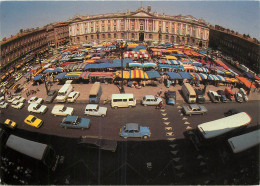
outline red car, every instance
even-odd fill
[[[227,98],[231,100],[232,100],[233,96],[234,98],[234,93],[232,92],[230,88],[225,88],[225,90],[224,90]]]

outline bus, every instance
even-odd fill
[[[204,123],[197,125],[197,129],[188,131],[186,132],[187,136],[191,141],[194,145],[197,150],[199,150],[199,146],[200,147],[211,143],[210,142],[218,141],[216,140],[219,139],[223,140],[223,136],[224,136],[232,132],[234,132],[247,126],[251,121],[252,120],[248,113],[244,112],[241,112],[230,116],[219,119]]]
[[[184,83],[181,90],[182,90],[182,95],[183,93],[184,98],[187,102],[188,103],[196,103],[196,93],[192,86],[188,83]]]
[[[56,153],[53,148],[48,145],[33,141],[22,138],[11,134],[8,138],[5,145],[7,147],[22,154],[38,160],[42,162],[44,162],[42,163],[53,170],[51,171],[55,171],[60,159],[60,155],[56,155]]]

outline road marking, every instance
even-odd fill
[[[166,112],[164,111],[166,110],[162,109],[159,111]]]
[[[189,130],[193,128],[192,127],[189,126],[185,129]]]
[[[179,109],[183,107],[179,106],[177,108]]]
[[[183,120],[187,120],[189,118],[183,117],[182,121]]]
[[[171,151],[172,154],[177,155],[178,151],[177,150],[175,151]]]
[[[171,123],[169,122],[164,122],[165,125],[169,125]]]
[[[179,162],[180,158],[174,158],[172,159],[176,162]]]
[[[179,170],[184,166],[180,165],[179,166],[175,166],[175,169]]]
[[[162,113],[163,116],[166,116],[168,114],[166,113]]]
[[[177,138],[167,138],[168,141],[173,141]]]
[[[182,112],[180,115],[181,116],[183,116]]]
[[[174,136],[173,132],[168,132],[167,131],[166,136]]]
[[[165,127],[165,130],[172,130],[172,127]]]
[[[181,110],[178,110],[178,112],[181,112]]]
[[[186,125],[190,124],[190,123],[186,121],[184,124]]]
[[[164,120],[168,120],[168,118],[161,118]]]
[[[177,144],[174,144],[170,145],[170,147],[174,148],[178,145]]]

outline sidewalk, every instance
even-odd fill
[[[147,86],[140,89],[132,88],[124,86],[125,92],[126,93],[133,93],[138,102],[146,95],[155,95],[162,89],[163,92],[161,96],[164,96],[164,92],[169,90],[174,91],[176,91],[177,95],[177,99],[178,101],[182,101],[184,102],[183,98],[180,94],[181,86],[179,85],[174,86],[170,86],[170,88],[165,87],[164,84],[159,84],[157,87]],[[79,91],[80,95],[76,102],[81,103],[88,103],[89,92],[93,84],[86,84],[81,83],[77,84],[72,84],[74,88],[75,91]],[[30,81],[26,86],[28,90],[36,90],[37,88],[41,91],[36,92],[38,93],[27,97],[26,94],[27,90],[23,90],[22,92],[22,96],[28,100],[31,97],[36,96],[40,97],[44,99],[48,96],[47,95],[44,83],[38,86],[39,85],[33,86]],[[107,85],[102,83],[102,90],[103,92],[101,97],[101,101],[106,100],[106,99],[110,100],[112,94],[120,94],[118,86],[112,84],[107,84]],[[256,100],[260,100],[259,93],[258,91],[254,92],[253,88],[249,96],[249,101]],[[207,93],[209,89],[210,90],[216,91],[221,89],[223,90],[227,87],[225,86],[216,87],[212,85],[208,85],[206,91]],[[51,89],[59,89],[64,85],[59,85],[56,83],[58,82],[54,83]],[[232,92],[237,92],[239,88],[233,88]],[[205,97],[206,101],[210,101],[209,97],[206,94]],[[25,78],[21,78],[20,82],[24,82]],[[202,84],[201,86],[202,90],[204,87]],[[13,89],[12,92],[13,94]]]

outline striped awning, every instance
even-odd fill
[[[91,72],[89,76],[90,77],[107,77],[112,78],[114,74],[115,73],[109,72]]]
[[[182,63],[176,60],[169,60],[170,63],[174,65],[181,65]]]
[[[129,67],[142,67],[144,66],[140,63],[128,63]]]
[[[201,76],[200,76],[196,73],[189,73],[195,78],[193,79],[198,79],[200,82],[202,80]]]
[[[90,72],[82,72],[79,77],[83,79],[88,79],[90,74]]]
[[[128,78],[133,79],[149,79],[147,74],[145,74],[147,73],[141,70],[131,70],[130,73],[130,77]]]
[[[206,74],[200,73],[196,73],[203,79],[201,80],[207,79],[208,75]]]
[[[226,80],[223,76],[219,75],[214,75],[218,77],[217,78],[221,81],[225,82]]]
[[[79,78],[82,73],[83,72],[70,72],[68,73],[63,77],[67,79],[72,78]]]

